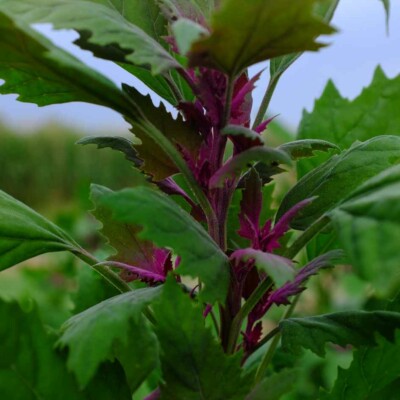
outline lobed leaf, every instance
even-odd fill
[[[374,311],[370,312],[362,311],[349,311],[310,317],[286,319],[280,322],[279,326],[282,336],[282,346],[284,350],[294,353],[299,353],[301,348],[308,349],[320,356],[324,356],[325,352],[325,345],[329,342],[336,344],[342,347],[349,345],[356,347],[369,346],[373,346],[377,345],[375,334],[379,333],[388,340],[393,342],[395,337],[395,330],[400,328],[400,313],[388,311]]]
[[[125,112],[127,102],[125,96],[115,87],[113,83],[98,73],[87,67],[77,59],[55,46],[49,41],[31,29],[18,18],[14,22],[5,3],[0,0],[0,35],[2,39],[0,45],[0,79],[6,81],[0,87],[0,94],[19,94],[18,100],[43,106],[51,104],[79,101],[110,107],[119,112]]]
[[[137,121],[129,121],[132,125],[132,131],[142,142],[137,148],[140,157],[144,162],[142,169],[153,176],[155,180],[159,181],[172,175],[179,171],[173,161],[168,157],[163,148],[157,143],[149,137],[140,120],[140,118],[144,118],[151,122],[157,129],[175,145],[186,150],[188,154],[195,155],[201,144],[201,135],[195,130],[179,116],[175,120],[162,103],[157,109],[154,105],[150,97],[141,95],[137,90],[127,85],[123,85],[124,90],[141,114]]]
[[[364,182],[400,161],[400,137],[392,136],[379,136],[362,143],[357,143],[349,149],[335,156],[303,177],[285,196],[278,211],[278,219],[294,205],[307,198],[317,196],[310,206],[301,211],[298,217],[292,221],[291,226],[297,229],[304,229],[326,212],[334,208],[340,203]]]
[[[271,81],[277,81],[281,76],[303,53],[294,53],[271,59],[270,64],[270,73]],[[339,0],[318,0],[315,5],[315,14],[321,18],[327,23],[331,21],[337,7]]]
[[[122,362],[128,377],[130,386],[135,389],[144,381],[157,364],[158,351],[156,340],[142,314],[143,309],[155,300],[160,294],[160,287],[140,289],[110,298],[74,316],[64,323],[61,329],[62,333],[57,343],[60,348],[68,347],[69,351],[67,364],[69,369],[74,372],[81,387],[85,387],[95,374],[99,367],[104,361],[117,358]]]
[[[284,151],[290,155],[293,160],[297,160],[303,158],[313,157],[317,151],[324,152],[328,152],[332,150],[332,149],[337,152],[341,149],[336,145],[331,143],[324,140],[312,139],[305,139],[303,140],[298,140],[289,142],[282,145],[278,147],[279,150]]]
[[[89,32],[90,36],[87,41],[92,44],[102,46],[117,44],[124,54],[123,58],[128,62],[138,65],[145,65],[150,67],[153,74],[159,74],[169,70],[180,67],[179,63],[151,36],[138,26],[145,26],[149,29],[155,29],[156,25],[152,19],[143,21],[148,16],[142,11],[137,19],[136,14],[138,2],[110,0],[21,0],[17,2],[9,0],[1,0],[1,9],[5,9],[9,15],[17,20],[22,20],[28,23],[52,23],[55,29],[71,29]]]
[[[171,248],[181,257],[181,262],[177,272],[181,274],[199,278],[206,285],[200,295],[203,302],[212,303],[216,301],[223,302],[226,296],[229,278],[228,258],[207,233],[201,225],[197,222],[171,199],[160,192],[146,187],[139,187],[102,196],[100,203],[111,210],[116,221],[143,226],[140,237],[154,242],[157,246]]]
[[[95,136],[91,136],[80,139],[76,144],[86,145],[91,144],[97,145],[97,149],[110,148],[120,152],[124,154],[126,159],[131,162],[134,166],[139,167],[141,166],[143,162],[138,156],[138,154],[134,147],[132,142],[127,139],[123,137],[113,137],[101,136],[93,137]]]
[[[171,278],[164,286],[162,295],[159,302],[154,305],[154,312],[157,320],[156,333],[160,343],[161,351],[161,363],[164,382],[161,386],[162,398],[174,400],[199,400],[203,399],[212,400],[226,399],[241,400],[249,390],[250,380],[243,376],[240,364],[240,356],[227,356],[220,345],[214,338],[210,330],[205,325],[201,306],[193,304],[188,294],[184,294],[176,283]]]
[[[69,251],[73,253],[81,252],[82,250],[78,244],[68,235],[62,230],[27,206],[0,190],[0,270],[6,269],[28,259],[48,252]]]
[[[394,400],[399,392],[390,388],[390,384],[395,382],[400,377],[400,365],[397,361],[400,357],[400,335],[398,332],[396,342],[392,343],[381,339],[378,340],[379,346],[373,348],[365,347],[355,352],[353,360],[349,368],[345,369],[339,368],[338,376],[331,393],[321,393],[321,400],[355,400],[391,398]],[[386,388],[390,389],[386,395],[381,392]],[[388,395],[395,397],[386,397]]]
[[[190,55],[190,61],[193,66],[206,66],[220,69],[229,75],[234,76],[247,67],[258,62],[299,51],[317,50],[324,45],[314,41],[319,34],[330,34],[336,31],[314,15],[313,9],[317,0],[305,0],[301,2],[294,2],[290,0],[282,0],[278,2],[271,0],[256,0],[245,2],[238,0],[225,0],[211,18],[211,34],[207,37],[196,42],[192,47]]]
[[[116,363],[112,364],[108,363],[101,367],[91,383],[84,391],[80,390],[72,374],[67,371],[62,355],[55,351],[53,338],[49,336],[38,317],[36,310],[27,313],[23,312],[17,304],[0,302],[0,312],[1,320],[8,322],[0,326],[1,357],[0,362],[0,398],[18,400],[64,400],[65,398],[77,400],[108,400],[114,396],[122,400],[130,400],[131,396],[122,368]]]
[[[345,149],[349,147],[356,141],[366,141],[378,135],[400,135],[400,117],[397,112],[400,105],[400,76],[390,79],[386,77],[382,69],[379,66],[376,70],[371,84],[363,90],[361,94],[353,100],[349,100],[341,96],[338,90],[332,81],[328,83],[322,95],[316,102],[312,112],[304,112],[298,134],[298,139],[321,139],[326,140]],[[321,158],[304,161],[298,166],[301,177],[321,163]]]

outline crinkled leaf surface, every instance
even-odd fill
[[[142,314],[142,310],[156,299],[160,293],[160,288],[144,288],[113,297],[102,302],[69,319],[62,327],[62,334],[58,342],[59,347],[68,347],[69,351],[67,364],[69,369],[74,372],[81,387],[85,387],[96,372],[100,364],[109,359],[119,358],[126,369],[131,386],[137,388],[157,364],[157,344],[154,336]]]
[[[74,253],[82,251],[80,246],[62,230],[27,206],[0,190],[0,270],[5,269],[28,259],[44,253],[62,251],[69,251]]]
[[[135,88],[124,85],[124,89],[136,106],[141,112],[143,117],[149,121],[161,132],[176,145],[178,144],[191,154],[195,154],[201,143],[201,136],[188,124],[179,116],[175,119],[167,111],[164,105],[160,104],[158,108],[154,106],[150,96],[143,96]],[[141,140],[142,144],[137,146],[139,157],[144,160],[144,164],[141,168],[147,173],[153,175],[154,179],[158,181],[179,172],[173,161],[169,158],[161,147],[149,137],[140,122],[130,121],[133,127],[131,131]]]
[[[317,0],[304,0],[300,2],[289,0],[256,0],[244,2],[240,0],[225,0],[211,18],[211,32],[210,36],[200,40],[192,46],[190,57],[192,65],[201,65],[215,67],[231,75],[235,75],[245,68],[258,62],[299,51],[318,50],[322,45],[314,40],[318,35],[334,33],[334,29],[314,15],[313,8]]]
[[[371,282],[373,286],[382,292],[388,292],[392,289],[398,288],[400,281],[400,256],[399,252],[400,234],[400,166],[394,166],[368,181],[362,186],[346,201],[330,213],[336,231],[341,244],[350,258],[356,272],[363,278]]]
[[[368,346],[373,346],[377,344],[375,334],[379,333],[388,340],[393,341],[395,336],[395,330],[400,328],[400,313],[387,311],[374,311],[370,312],[360,311],[349,311],[310,317],[284,319],[279,325],[282,336],[282,346],[284,350],[296,353],[299,353],[301,348],[309,349],[319,356],[324,356],[325,352],[325,345],[329,342],[339,345],[343,347],[350,345],[355,347]]]
[[[322,139],[333,143],[345,149],[349,147],[357,140],[364,141],[379,135],[400,135],[400,116],[397,111],[400,106],[400,76],[390,79],[386,77],[382,69],[378,67],[375,72],[374,77],[370,85],[364,89],[360,95],[353,100],[342,97],[332,81],[328,83],[321,97],[316,102],[312,112],[304,112],[298,134],[298,139]],[[303,161],[299,166],[299,172],[301,177],[321,163],[321,158]]]
[[[131,396],[121,367],[116,363],[103,365],[95,377],[85,391],[80,390],[72,374],[68,373],[63,357],[54,350],[54,339],[47,334],[39,319],[36,310],[28,313],[23,312],[17,304],[8,304],[1,301],[0,306],[1,321],[6,321],[0,327],[0,349],[1,353],[0,364],[0,398],[14,400],[62,400],[66,399],[83,400],[108,400],[114,397],[123,400],[129,400]]]
[[[135,18],[136,2],[121,0],[22,0],[14,1],[8,0],[1,0],[0,7],[6,9],[9,14],[15,18],[21,19],[29,23],[52,23],[56,29],[71,29],[90,32],[91,36],[87,41],[96,45],[104,46],[116,43],[125,53],[124,59],[137,65],[149,65],[154,74],[161,73],[170,69],[179,67],[179,63],[152,37],[137,25],[140,25],[146,29],[156,29],[153,19],[144,20],[144,12],[139,12],[139,17]]]
[[[304,229],[326,212],[332,209],[340,203],[364,182],[383,171],[400,162],[400,137],[392,136],[379,136],[362,143],[357,143],[348,150],[340,153],[306,175],[288,192],[281,204],[278,214],[278,219],[289,209],[303,200],[315,196],[319,196],[311,205],[300,212],[298,217],[293,220],[291,226],[297,229]]]
[[[31,29],[19,20],[13,22],[8,9],[2,0],[0,3],[0,79],[6,81],[0,87],[0,94],[18,94],[19,101],[34,103],[40,106],[52,104],[79,101],[108,106],[120,112],[124,112],[126,105],[126,99],[113,83],[98,73],[87,67],[77,59],[55,46],[49,41]]]
[[[218,246],[199,223],[197,222],[171,199],[160,192],[146,187],[139,187],[110,194],[102,198],[101,204],[112,210],[115,220],[120,222],[137,224],[143,227],[140,237],[154,242],[157,246],[171,248],[181,257],[181,263],[178,270],[181,274],[199,278],[206,285],[200,295],[203,301],[211,303],[218,301],[223,302],[226,296],[229,279],[228,259]]]
[[[170,279],[164,286],[163,292],[159,302],[154,305],[154,312],[157,320],[156,333],[160,343],[161,351],[161,361],[163,376],[165,382],[161,387],[162,399],[181,400],[217,400],[221,399],[242,400],[248,391],[251,381],[243,376],[240,366],[240,356],[229,356],[225,355],[220,344],[216,341],[211,332],[205,325],[201,307],[191,301],[189,295],[184,293],[174,281]]]

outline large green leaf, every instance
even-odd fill
[[[229,277],[228,258],[207,233],[202,226],[181,208],[170,198],[160,192],[147,187],[137,187],[137,188],[125,190],[104,196],[99,202],[112,210],[115,220],[120,222],[137,224],[143,227],[140,237],[154,242],[157,246],[171,248],[181,257],[181,263],[178,270],[181,274],[199,278],[205,286],[201,294],[202,301],[213,303],[217,301],[224,302],[227,292]]]
[[[379,394],[381,390],[400,377],[400,364],[398,361],[400,358],[400,335],[398,332],[396,343],[392,343],[381,339],[378,340],[380,346],[373,348],[364,347],[355,353],[353,361],[348,369],[339,368],[338,376],[331,394],[321,394],[321,399],[326,400],[378,400],[389,397]],[[391,392],[389,399],[397,399],[398,392]]]
[[[398,390],[394,392],[390,385],[399,380],[400,374],[400,363],[396,361],[400,359],[400,332],[396,333],[395,341],[388,341],[378,337],[378,347],[364,347],[355,352],[352,364],[347,370],[339,368],[337,379],[330,394],[321,394],[321,399],[326,400],[362,400],[366,399],[371,400],[379,400],[384,399],[397,400]],[[400,297],[398,294],[392,303],[391,301],[387,308],[390,311],[400,312]]]
[[[14,400],[63,400],[67,399],[82,400],[108,400],[113,397],[123,400],[129,400],[131,396],[121,366],[116,363],[103,365],[96,376],[84,392],[80,390],[72,374],[68,372],[62,356],[54,350],[54,339],[49,336],[39,320],[36,310],[28,313],[23,312],[18,305],[0,302],[0,315],[2,323],[0,327],[0,398]]]
[[[58,342],[59,347],[69,347],[68,362],[68,368],[74,372],[81,387],[85,387],[95,374],[98,368],[104,361],[116,358],[120,360],[124,367],[130,384],[133,389],[137,388],[157,364],[157,344],[155,338],[142,314],[143,309],[156,299],[160,293],[160,288],[144,288],[110,298],[70,318],[62,327],[62,334]]]
[[[76,253],[81,251],[80,246],[67,234],[55,225],[24,204],[5,193],[0,190],[0,270],[8,268],[16,264],[38,255],[50,252],[65,251]]]
[[[120,112],[125,112],[127,101],[125,96],[115,87],[113,83],[57,47],[21,22],[13,22],[8,15],[8,11],[0,0],[0,78],[6,82],[0,86],[0,94],[18,94],[19,101],[30,102],[42,106],[57,103],[62,103],[74,101],[79,101],[108,106]]]
[[[256,0],[244,2],[240,0],[224,0],[220,8],[213,14],[211,21],[211,35],[198,41],[192,46],[190,58],[192,65],[204,65],[218,68],[231,75],[235,75],[247,67],[258,62],[299,51],[318,50],[322,45],[314,40],[318,35],[334,33],[334,29],[313,14],[313,9],[317,0],[304,0],[300,2],[294,2],[290,0]]]
[[[175,120],[162,103],[158,108],[154,106],[150,96],[143,96],[135,88],[124,85],[124,90],[129,96],[131,100],[140,111],[143,117],[149,121],[166,137],[174,144],[178,145],[186,150],[188,154],[195,155],[201,143],[201,137],[198,132],[182,119],[179,114]],[[141,140],[142,144],[137,146],[137,150],[140,158],[144,160],[144,164],[141,168],[147,173],[153,175],[154,179],[158,181],[170,176],[178,172],[176,165],[166,154],[162,147],[149,137],[140,120],[137,122],[131,120],[133,133]]]
[[[279,80],[281,76],[303,53],[295,53],[273,58],[270,62],[270,76],[272,82]],[[315,6],[315,13],[320,17],[326,22],[331,21],[337,6],[340,0],[318,0]]]
[[[318,197],[312,204],[300,212],[298,216],[292,222],[292,227],[303,230],[324,213],[332,209],[340,203],[364,182],[395,164],[400,162],[400,137],[392,136],[379,136],[362,143],[357,143],[348,150],[332,158],[306,175],[288,192],[283,201],[278,212],[278,219],[289,209],[304,199],[316,196]]]
[[[210,330],[206,328],[200,305],[194,305],[187,293],[183,293],[179,286],[170,279],[164,286],[163,293],[159,302],[154,305],[154,310],[157,321],[155,330],[159,340],[161,349],[161,362],[164,382],[161,387],[162,399],[179,400],[217,400],[222,399],[239,400],[243,399],[249,388],[250,380],[242,376],[242,371],[240,367],[240,355],[232,356],[225,355],[221,346],[214,338]]]
[[[89,32],[88,42],[97,45],[103,46],[116,44],[125,52],[124,59],[137,65],[149,65],[154,74],[161,73],[173,68],[178,68],[179,64],[157,41],[143,30],[139,26],[157,35],[160,28],[155,21],[145,13],[150,9],[144,4],[138,8],[138,1],[112,0],[22,0],[15,1],[7,0],[1,0],[0,8],[16,19],[31,23],[52,23],[56,29],[71,29]],[[157,14],[153,14],[155,19]]]
[[[309,349],[320,356],[324,356],[325,352],[325,345],[329,342],[342,346],[353,345],[354,347],[371,346],[376,345],[375,333],[379,333],[389,341],[393,341],[395,336],[394,331],[400,328],[400,313],[388,311],[374,311],[370,312],[360,311],[350,311],[303,318],[292,318],[283,320],[279,325],[282,336],[282,346],[284,350],[299,354],[301,348]]]
[[[330,213],[339,239],[351,260],[353,266],[361,277],[368,280],[380,291],[388,292],[399,287],[400,279],[400,255],[399,251],[400,233],[400,166],[397,165],[385,171],[368,181],[362,186],[346,201]]]
[[[392,79],[387,78],[379,66],[370,85],[362,91],[360,95],[351,101],[342,97],[332,81],[328,83],[320,99],[315,102],[314,110],[310,113],[304,111],[298,134],[299,139],[320,139],[327,140],[343,148],[349,148],[356,140],[363,141],[379,135],[400,135],[400,116],[397,111],[400,106],[400,75]],[[321,163],[321,158],[304,161],[300,164],[299,172],[301,177],[316,166]]]

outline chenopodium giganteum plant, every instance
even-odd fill
[[[2,191],[0,195],[0,266],[2,270],[45,252],[68,251],[85,261],[120,293],[69,318],[56,335],[44,329],[35,310],[27,313],[14,303],[1,302],[1,325],[0,394],[1,399],[131,399],[135,391],[150,399],[278,399],[295,389],[299,374],[294,360],[304,348],[324,357],[327,343],[354,348],[354,358],[348,369],[340,369],[333,388],[320,390],[320,399],[370,399],[399,382],[400,372],[400,343],[396,329],[400,327],[400,300],[381,301],[367,311],[347,311],[292,319],[293,310],[310,277],[339,262],[349,264],[358,276],[370,282],[377,296],[388,300],[399,286],[400,194],[400,78],[389,79],[377,68],[372,84],[353,101],[342,98],[331,82],[311,113],[304,113],[297,140],[273,148],[265,143],[271,119],[264,116],[279,78],[304,51],[316,51],[323,46],[316,38],[336,32],[329,24],[338,2],[334,0],[153,0],[0,0],[0,78],[4,80],[0,93],[18,93],[20,101],[44,105],[80,101],[108,107],[120,113],[132,126],[132,141],[118,137],[90,137],[80,142],[122,152],[138,173],[132,188],[116,192],[94,184],[91,189],[94,213],[115,252],[105,261],[98,260],[58,227]],[[129,85],[119,87],[46,39],[31,27],[37,23],[52,23],[55,29],[73,29],[80,35],[75,44],[103,59],[111,60],[136,77],[178,112],[177,118]],[[270,82],[256,119],[251,123],[252,94],[261,73],[250,78],[247,67],[269,59]],[[299,180],[279,201],[273,193],[274,177],[293,168],[296,161]],[[263,319],[275,307],[273,318],[284,308],[278,325],[263,325]]]

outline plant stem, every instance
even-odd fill
[[[266,114],[271,100],[274,92],[281,76],[281,74],[278,74],[272,77],[271,78],[268,87],[261,104],[255,120],[253,125],[253,129],[257,128],[262,122]]]
[[[131,287],[116,274],[112,271],[107,266],[103,265],[97,265],[101,262],[89,253],[83,249],[80,251],[74,252],[75,255],[87,264],[91,266],[93,270],[100,274],[103,278],[120,292],[125,293],[131,291]]]
[[[270,332],[271,337],[274,336],[273,340],[265,355],[260,364],[257,370],[254,382],[254,386],[258,384],[264,378],[266,370],[267,370],[268,366],[272,359],[281,337],[281,335],[279,331],[279,327],[274,330]],[[298,295],[287,310],[284,315],[281,319],[280,322],[290,317],[292,314],[299,298],[299,295]]]
[[[235,80],[231,77],[230,76],[226,79],[228,79],[227,84],[226,97],[224,111],[221,123],[222,128],[226,126],[229,122],[231,113],[232,100]]]
[[[273,284],[270,278],[266,278],[261,283],[255,290],[244,304],[233,320],[230,331],[228,343],[228,353],[233,353],[236,347],[237,340],[239,336],[241,327],[244,320],[245,319],[267,291],[270,290]]]
[[[287,258],[292,259],[306,246],[308,242],[326,226],[330,223],[330,219],[325,215],[323,215],[303,232],[302,235],[297,238],[293,243],[282,255]]]
[[[173,79],[172,78],[170,74],[169,73],[164,75],[165,79],[175,98],[177,103],[181,102],[184,100],[180,90]]]
[[[255,346],[253,351],[255,351],[260,348],[268,342],[276,335],[280,333],[279,327],[276,327],[267,334],[259,343]]]
[[[132,291],[132,288],[116,274],[92,255],[83,249],[79,252],[73,253],[84,262],[92,267],[93,270],[100,274],[103,278],[120,292],[125,293]],[[142,311],[148,320],[154,325],[156,324],[155,318],[149,307],[145,307]]]
[[[143,120],[141,124],[144,128],[147,134],[160,146],[175,164],[185,179],[191,190],[204,212],[210,230],[210,234],[215,240],[219,235],[219,228],[218,230],[219,223],[214,211],[207,197],[197,182],[194,176],[179,152],[169,139],[164,136],[155,126],[148,121]]]

